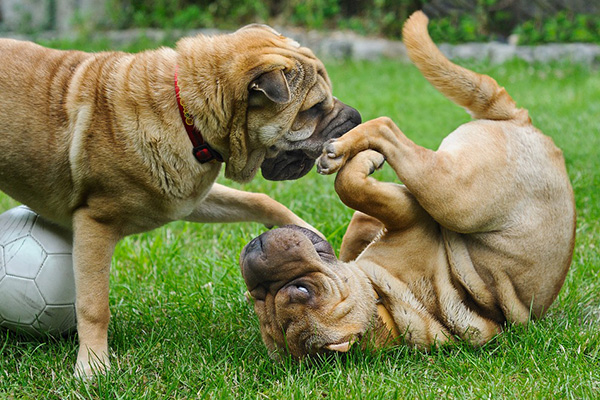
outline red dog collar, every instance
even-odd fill
[[[175,68],[175,76],[174,81],[176,98],[179,111],[181,118],[189,138],[193,146],[193,153],[198,162],[203,163],[209,162],[215,160],[219,162],[223,162],[222,156],[205,142],[199,130],[194,125],[192,115],[187,110],[185,105],[180,97],[180,89],[178,85],[178,65]]]

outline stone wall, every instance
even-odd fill
[[[515,58],[530,62],[568,61],[590,65],[600,65],[600,46],[595,44],[574,43],[564,44],[549,44],[533,46],[521,46],[511,43],[489,42],[485,43],[469,43],[454,45],[441,43],[439,45],[442,52],[451,59],[469,59],[490,62],[494,64],[502,63]],[[398,59],[404,61],[408,61],[405,47],[400,41],[363,37],[352,33],[334,32],[325,35],[314,32],[306,32],[282,29],[282,32],[314,50],[319,55],[324,58],[362,60],[374,60],[384,58]]]
[[[0,0],[0,14],[2,26],[5,30],[10,30],[15,31],[19,30],[24,31],[41,30],[51,28],[50,24],[51,18],[50,11],[50,2],[46,0]]]

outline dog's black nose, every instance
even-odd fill
[[[247,256],[257,252],[262,252],[262,249],[261,236],[258,236],[245,245],[240,254],[240,264],[242,267]]]
[[[362,122],[362,118],[360,113],[355,108],[345,105],[344,106],[330,125],[334,127],[329,131],[328,139],[331,139],[340,137],[352,129],[357,126]]]

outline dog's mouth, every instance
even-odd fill
[[[268,180],[280,181],[281,180],[295,180],[307,174],[313,167],[317,158],[321,155],[323,145],[330,139],[341,137],[341,136],[361,123],[361,115],[357,110],[336,100],[336,105],[333,111],[323,118],[319,123],[314,133],[309,137],[303,140],[295,142],[289,142],[283,147],[281,152],[274,151],[275,155],[264,160],[261,166],[261,171],[264,178]]]
[[[308,156],[301,150],[290,150],[279,153],[276,157],[265,159],[261,166],[261,173],[265,179],[274,181],[289,180],[295,180],[305,175],[311,170],[315,163],[315,159]]]
[[[307,339],[304,343],[305,352],[306,352],[305,356],[310,357],[318,355],[324,355],[338,353],[348,353],[353,348],[361,345],[362,338],[363,334],[353,334],[340,339],[336,339],[329,341],[323,341],[324,338],[313,337]],[[303,355],[299,358],[305,357]]]
[[[322,349],[326,351],[331,352],[345,353],[349,352],[352,347],[361,340],[360,335],[354,335],[347,339],[342,341],[330,343],[323,346]]]

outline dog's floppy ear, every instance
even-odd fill
[[[250,89],[263,92],[266,96],[268,98],[272,101],[279,104],[287,104],[291,99],[289,86],[283,70],[275,70],[273,71],[267,72],[261,75],[252,82],[250,86]]]

